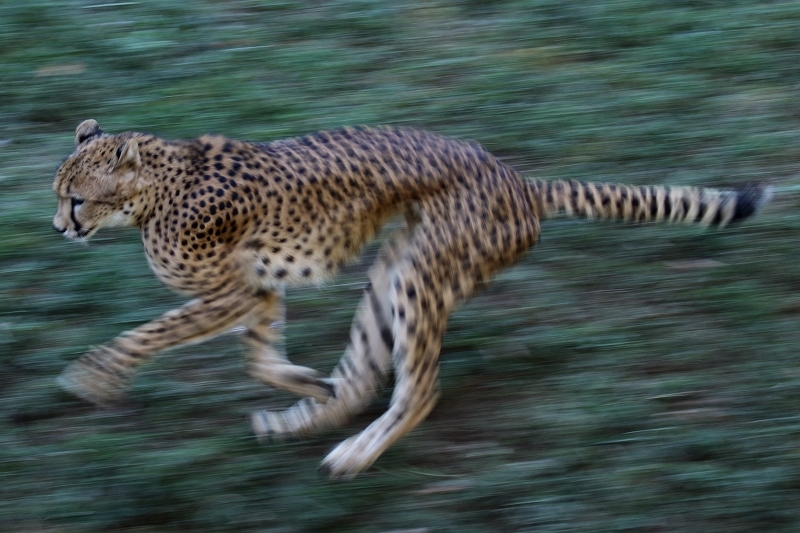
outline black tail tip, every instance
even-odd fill
[[[737,196],[735,210],[731,222],[740,221],[752,216],[756,213],[771,199],[773,192],[772,187],[754,183],[749,183],[735,190]]]

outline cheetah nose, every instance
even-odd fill
[[[65,233],[67,229],[66,227],[64,228],[60,228],[54,224],[53,223],[53,227],[55,231],[61,234]]]

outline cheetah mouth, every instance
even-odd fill
[[[65,238],[70,241],[74,242],[87,243],[90,237],[94,235],[97,230],[96,226],[95,228],[82,228],[78,230],[71,229],[64,233]]]

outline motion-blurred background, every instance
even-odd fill
[[[800,251],[800,2],[718,0],[344,1],[2,1],[0,15],[0,532],[68,532],[557,531],[800,531]],[[345,429],[305,441],[257,446],[245,417],[252,409],[288,407],[294,399],[248,378],[242,349],[232,336],[163,355],[137,375],[128,405],[111,411],[96,410],[57,392],[52,380],[78,354],[181,303],[149,273],[136,230],[104,231],[87,247],[66,243],[50,227],[56,197],[49,188],[56,165],[72,151],[74,127],[84,118],[96,118],[106,131],[136,130],[185,139],[209,132],[262,141],[348,124],[373,123],[416,126],[479,142],[529,176],[734,187],[754,180],[776,185],[778,195],[761,216],[736,228],[711,233],[695,228],[556,221],[545,224],[542,244],[453,317],[443,350],[441,402],[426,422],[386,453],[368,473],[349,483],[330,483],[314,470],[334,443],[360,430],[386,406],[386,397]],[[342,351],[363,282],[363,264],[324,288],[289,291],[288,351],[294,361],[329,372]]]

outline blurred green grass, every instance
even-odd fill
[[[797,531],[800,526],[800,373],[797,362],[800,304],[798,161],[800,157],[800,4],[794,2],[613,0],[594,3],[570,1],[255,1],[64,2],[11,0],[0,3],[0,301],[0,531],[238,531],[382,531],[421,528],[431,531]],[[140,130],[180,139],[212,132],[262,141],[349,123],[406,124],[477,140],[528,175],[628,182],[730,186],[756,180],[774,184],[779,193],[761,217],[738,228],[714,232],[678,227],[643,227],[563,221],[546,223],[541,245],[453,316],[443,352],[441,403],[427,421],[384,455],[374,469],[350,483],[331,483],[314,473],[317,463],[335,443],[363,427],[386,406],[386,398],[347,428],[306,441],[257,446],[244,416],[255,408],[288,406],[292,400],[247,378],[242,349],[228,337],[164,355],[138,375],[125,408],[98,412],[57,392],[52,379],[77,354],[180,303],[152,278],[134,231],[106,231],[87,248],[64,243],[49,227],[55,201],[49,186],[56,166],[71,150],[74,126],[92,116],[108,131]],[[326,288],[289,291],[288,350],[295,361],[328,371],[341,354],[364,276],[359,264]]]

